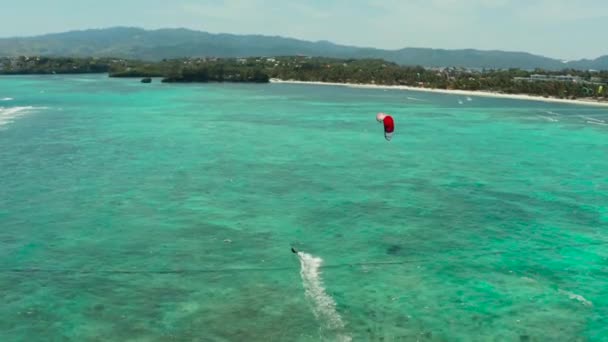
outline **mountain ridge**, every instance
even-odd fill
[[[167,28],[152,30],[147,30],[135,27],[112,27],[101,29],[90,29],[46,34],[37,36],[23,37],[0,38],[0,56],[10,56],[30,55],[76,57],[111,57],[157,61],[164,59],[188,57],[232,57],[300,55],[341,58],[378,58],[404,65],[419,65],[427,67],[505,68],[533,69],[538,68],[555,70],[571,68],[585,70],[589,69],[608,70],[608,55],[592,59],[584,59],[566,62],[556,59],[525,52],[517,52],[497,50],[461,49],[442,49],[409,47],[392,50],[336,44],[327,40],[311,41],[279,36],[271,36],[255,34],[242,35],[225,33],[212,33],[184,28]]]

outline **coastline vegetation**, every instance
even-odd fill
[[[110,77],[136,77],[140,78],[161,77],[163,82],[172,83],[199,82],[235,82],[266,83],[272,78],[286,80],[385,85],[401,85],[437,89],[480,91],[487,91],[508,94],[522,94],[569,99],[586,98],[594,98],[600,100],[608,100],[608,71],[584,71],[568,69],[559,72],[540,70],[524,70],[518,69],[498,70],[490,69],[476,70],[460,68],[426,68],[418,66],[404,66],[378,59],[341,59],[293,56],[291,57],[259,57],[226,59],[212,58],[188,58],[167,60],[152,62],[107,58],[66,58],[32,57],[0,58],[0,74],[65,74],[88,73],[108,73]]]

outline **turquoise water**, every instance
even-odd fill
[[[90,76],[0,77],[0,221],[0,340],[5,341],[382,341],[608,341],[608,127],[608,109],[545,103],[422,93],[300,85],[168,85]],[[396,135],[389,144],[374,116],[379,111],[390,112],[396,119]],[[291,254],[291,245],[303,252]]]

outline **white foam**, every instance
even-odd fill
[[[550,115],[559,116],[561,115],[555,112],[550,111],[546,111],[545,113]]]
[[[608,123],[596,121],[587,121],[588,124],[591,124],[604,126],[608,126]]]
[[[560,290],[559,291],[560,293],[566,295],[572,300],[576,300],[586,306],[593,306],[593,302],[589,301],[582,296],[568,291]]]
[[[0,100],[1,101],[10,101],[14,100],[14,99],[10,97],[6,97],[1,99]]]
[[[580,115],[580,117],[588,121],[592,121],[601,123],[605,123],[605,121],[603,120],[591,117],[582,115]]]
[[[0,127],[14,121],[17,118],[34,110],[41,109],[45,109],[45,107],[22,106],[24,107],[0,107]]]
[[[539,115],[538,117],[546,120],[550,122],[559,122],[559,120],[551,117],[541,116]]]
[[[537,281],[535,279],[527,277],[522,277],[521,279],[527,282],[532,283],[537,283]]]
[[[301,268],[300,272],[306,296],[309,300],[314,314],[317,319],[324,324],[326,328],[336,331],[342,330],[345,326],[343,321],[336,309],[336,302],[331,296],[327,294],[322,281],[320,268],[323,262],[323,259],[302,252],[298,252]],[[353,339],[350,336],[339,334],[338,339],[342,341],[350,341]]]
[[[466,100],[470,102],[474,100],[470,97],[465,98],[468,99]]]
[[[420,99],[413,97],[407,97],[405,98],[412,101],[427,102],[426,100]]]

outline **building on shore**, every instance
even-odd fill
[[[563,75],[552,75],[534,74],[529,77],[515,77],[514,79],[515,81],[530,82],[558,82],[573,83],[600,84],[604,84],[607,82],[599,77],[592,77],[587,80],[581,76]]]

